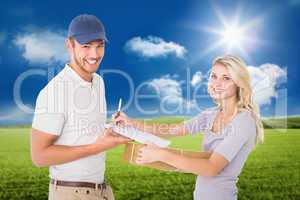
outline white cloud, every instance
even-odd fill
[[[193,100],[191,101],[184,99],[182,90],[181,86],[183,82],[180,82],[174,79],[174,76],[171,77],[170,75],[165,75],[158,79],[154,79],[150,81],[148,85],[152,87],[155,87],[157,91],[156,91],[160,98],[161,102],[163,102],[169,105],[175,105],[185,109],[189,110],[196,107],[197,106],[195,101]]]
[[[260,105],[269,104],[271,103],[271,99],[277,97],[276,86],[280,85],[283,81],[286,81],[287,75],[287,71],[274,64],[268,64],[268,63],[262,65],[258,67],[249,66],[248,69],[251,76],[254,95],[254,101]]]
[[[266,63],[257,67],[251,66],[248,67],[252,82],[251,83],[253,88],[254,94],[254,101],[260,105],[260,106],[270,104],[272,98],[277,98],[278,96],[276,89],[283,83],[286,83],[287,74],[286,70],[274,64],[270,64]],[[187,82],[182,81],[178,81],[178,76],[165,75],[160,78],[153,79],[148,83],[149,87],[156,89],[156,93],[160,96],[160,101],[169,105],[175,105],[190,111],[191,110],[199,110],[198,104],[194,99],[190,100],[184,99],[183,94],[182,85]],[[204,81],[206,81],[205,77],[201,71],[199,71],[194,74],[192,78],[191,85],[194,86]]]
[[[161,99],[165,99],[167,103],[173,104],[177,104],[182,102],[182,90],[179,82],[171,78],[170,75],[166,75],[158,79],[153,79],[153,80],[149,82],[149,85],[153,86],[156,88],[159,95]]]
[[[161,38],[153,36],[148,36],[147,38],[135,37],[126,42],[125,46],[125,50],[130,52],[135,53],[143,57],[147,58],[164,57],[170,54],[174,54],[176,57],[180,58],[184,58],[185,55],[187,51],[184,47],[174,42],[167,42],[165,41]]]
[[[50,65],[58,62],[63,63],[67,61],[68,57],[67,51],[64,46],[65,40],[65,35],[61,32],[57,31],[43,30],[35,30],[28,33],[21,34],[17,35],[13,43],[18,47],[23,50],[22,56],[31,64],[45,64]]]
[[[203,75],[201,71],[197,71],[193,76],[191,81],[191,85],[194,87],[198,84],[203,80]]]

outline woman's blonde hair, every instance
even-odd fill
[[[261,120],[259,108],[256,103],[253,102],[253,91],[251,86],[251,82],[249,72],[248,72],[246,63],[240,58],[236,56],[230,55],[224,55],[226,56],[218,57],[213,61],[213,65],[218,64],[220,64],[226,67],[234,82],[237,86],[238,93],[237,95],[238,99],[237,106],[238,110],[246,109],[246,110],[250,111],[255,120],[256,124],[256,144],[258,143],[262,143],[264,139],[264,132],[263,125]]]

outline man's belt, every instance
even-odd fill
[[[95,188],[102,189],[106,189],[107,184],[104,182],[100,184],[93,183],[87,182],[78,182],[64,181],[51,179],[50,182],[51,184],[55,184],[59,186],[76,187],[85,187],[92,188],[97,189]]]

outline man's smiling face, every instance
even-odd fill
[[[85,72],[90,74],[96,72],[98,69],[104,55],[105,48],[105,41],[103,40],[95,40],[85,44],[81,44],[74,39],[69,39],[71,44],[69,46],[68,44],[69,51],[71,55],[71,58],[75,64],[79,67]]]

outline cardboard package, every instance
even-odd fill
[[[172,166],[162,162],[157,162],[149,163],[141,165],[136,163],[135,160],[136,160],[139,149],[145,146],[144,144],[131,143],[127,143],[129,144],[126,144],[123,156],[124,160],[129,163],[132,164],[140,166],[144,166],[161,170],[166,171],[173,171],[184,172]],[[208,159],[212,153],[206,152],[186,151],[186,150],[171,148],[164,148],[167,150],[174,153],[184,155],[195,158],[199,158]]]

